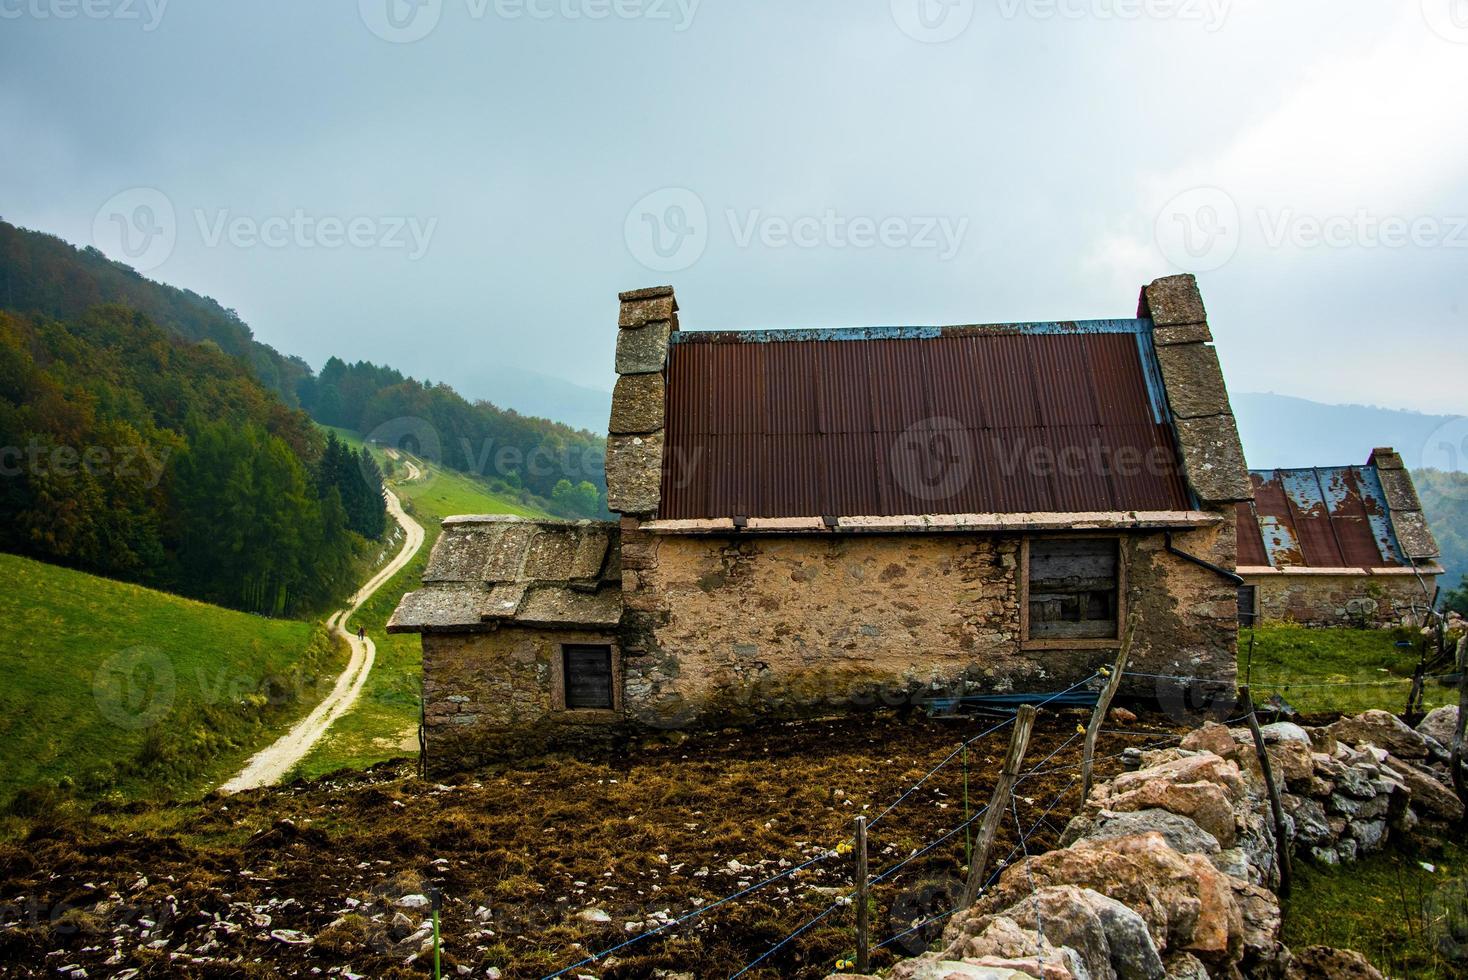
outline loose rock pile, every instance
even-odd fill
[[[950,919],[939,950],[898,964],[890,973],[892,980],[1187,980],[1250,977],[1296,980],[1317,976],[1324,963],[1344,977],[1380,978],[1358,954],[1316,947],[1294,954],[1282,944],[1274,824],[1251,734],[1211,723],[1187,735],[1178,747],[1136,754],[1136,768],[1094,788],[1083,812],[1072,820],[1058,849],[1011,865],[975,905]],[[1441,732],[1453,730],[1457,709],[1438,709],[1415,731],[1387,712],[1373,711],[1318,729],[1283,723],[1264,727],[1267,751],[1282,791],[1291,848],[1321,861],[1338,864],[1382,847],[1391,834],[1462,820],[1464,808],[1452,791]]]

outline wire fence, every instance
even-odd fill
[[[988,803],[970,812],[967,805],[968,749],[1016,723],[1012,715],[963,740],[903,790],[866,824],[869,833],[959,759],[964,768],[965,813],[962,818],[867,879],[864,889],[856,886],[824,906],[731,974],[730,980],[743,976],[760,967],[840,909],[857,900],[865,900],[877,886],[891,887],[897,878],[917,868],[928,867],[936,852],[963,837],[967,844],[969,831],[990,812]],[[1081,782],[1082,762],[1049,765],[1086,733],[1082,726],[1017,777],[1008,800],[1006,817],[1013,819],[1016,842],[983,882],[979,895],[985,894],[1017,857],[1029,858],[1033,839],[1045,829],[1052,814]],[[594,953],[541,979],[554,980],[604,960],[635,946],[671,932],[722,907],[748,897],[782,881],[786,881],[849,852],[853,838],[847,837],[832,848],[779,872]],[[1148,728],[1116,728],[1101,726],[1099,734],[1149,739],[1145,744],[1094,757],[1093,763],[1112,763],[1132,753],[1176,745],[1182,734]],[[1016,792],[1029,780],[1071,773],[1071,778],[1026,827],[1020,819],[1020,805],[1038,808],[1038,804]],[[873,950],[886,949],[960,911],[956,906],[922,918],[872,946]],[[1059,700],[1067,708],[1067,696],[1101,678],[1104,672],[1098,672],[1036,703],[1038,709]],[[1195,682],[1206,679],[1125,670],[1122,676]],[[1049,828],[1058,835],[1061,829]]]

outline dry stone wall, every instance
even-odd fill
[[[1305,980],[1323,976],[1379,979],[1381,975],[1355,953],[1319,948],[1293,952],[1282,945],[1273,823],[1251,736],[1246,730],[1209,725],[1186,736],[1179,747],[1134,754],[1137,769],[1097,786],[1062,838],[1066,847],[1010,865],[974,906],[950,919],[938,950],[896,965],[889,980],[1205,980],[1242,977]],[[1416,731],[1386,712],[1371,712],[1319,729],[1284,723],[1264,728],[1272,767],[1286,785],[1286,830],[1295,853],[1334,863],[1382,847],[1390,835],[1433,824],[1446,831],[1464,812],[1448,785],[1443,745],[1431,732],[1452,729],[1457,709],[1440,709]]]

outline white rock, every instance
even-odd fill
[[[611,922],[611,918],[608,912],[602,909],[593,907],[584,909],[577,913],[576,918],[578,921],[589,924],[603,924]]]
[[[425,908],[430,905],[430,901],[426,896],[419,894],[412,894],[403,896],[397,900],[395,904],[399,907],[404,908]]]

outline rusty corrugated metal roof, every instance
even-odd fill
[[[1407,565],[1397,541],[1388,505],[1375,466],[1357,466],[1251,471],[1255,495],[1254,505],[1240,504],[1239,561],[1241,566],[1332,568],[1393,568]]]
[[[1187,510],[1190,505],[1146,319],[942,328],[885,328],[737,333],[676,332],[669,352],[666,445],[659,517],[669,519],[1150,510]]]

